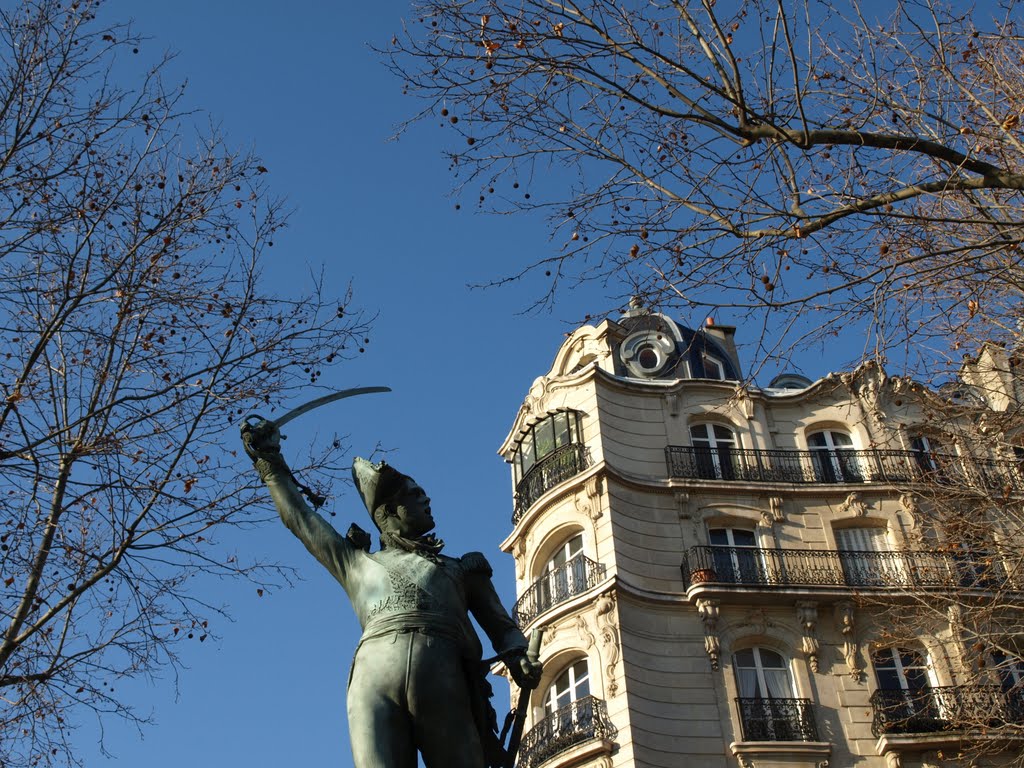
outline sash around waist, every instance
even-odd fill
[[[364,627],[360,643],[389,633],[418,631],[428,635],[446,638],[454,641],[464,648],[466,644],[466,638],[463,629],[447,614],[428,611],[406,611],[385,614],[375,617]]]

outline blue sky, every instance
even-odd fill
[[[310,274],[325,269],[326,284],[342,295],[351,280],[357,304],[378,315],[366,354],[323,377],[325,386],[389,385],[394,393],[339,403],[290,429],[286,452],[299,453],[310,443],[346,434],[354,455],[366,455],[379,443],[392,450],[390,462],[414,476],[428,491],[449,553],[483,550],[496,568],[496,581],[509,606],[513,599],[512,559],[496,549],[510,529],[511,491],[508,467],[495,455],[532,380],[546,371],[563,337],[585,314],[606,311],[611,303],[596,286],[564,294],[554,313],[535,316],[520,313],[545,287],[532,280],[502,290],[470,291],[466,283],[486,281],[549,252],[544,222],[538,218],[475,215],[473,198],[456,211],[442,146],[456,137],[438,124],[421,123],[398,141],[389,141],[395,126],[418,108],[366,45],[385,44],[400,30],[407,0],[376,0],[370,3],[177,0],[173,3],[110,0],[101,11],[108,21],[135,19],[137,30],[150,37],[139,56],[151,60],[169,48],[179,54],[167,71],[172,80],[189,80],[188,101],[207,111],[239,147],[254,147],[269,168],[274,189],[296,209],[289,230],[277,239],[266,273],[267,285],[283,293],[303,291]],[[235,621],[211,628],[220,639],[181,648],[185,668],[176,683],[173,673],[128,685],[123,693],[155,721],[142,735],[114,721],[104,721],[107,756],[100,754],[95,724],[84,718],[77,741],[85,765],[167,767],[320,765],[351,766],[344,710],[346,676],[359,629],[343,593],[282,526],[273,523],[231,537],[227,544],[243,556],[295,566],[304,578],[293,588],[270,590],[260,599],[252,585],[215,582],[203,586],[211,603],[227,605]],[[343,493],[333,522],[343,530],[352,520],[370,528],[354,492]],[[508,695],[499,689],[497,700],[502,715]],[[232,449],[236,435],[224,434]]]

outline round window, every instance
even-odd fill
[[[653,346],[649,345],[645,345],[638,350],[636,356],[637,361],[642,368],[646,370],[657,370],[660,366],[660,356]]]

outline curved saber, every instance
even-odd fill
[[[372,386],[370,387],[359,387],[342,390],[313,399],[293,409],[277,419],[272,420],[279,428],[312,410],[341,399],[367,394],[388,392],[392,391],[389,387],[381,386]]]

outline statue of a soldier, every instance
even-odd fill
[[[540,679],[541,666],[527,654],[527,641],[503,608],[491,582],[492,570],[482,554],[472,552],[458,559],[440,554],[443,543],[429,533],[434,527],[429,498],[414,481],[383,462],[376,464],[357,458],[353,467],[354,482],[380,534],[381,550],[370,553],[369,536],[355,525],[345,537],[308,506],[281,454],[279,429],[273,422],[262,420],[242,426],[243,442],[268,489],[283,522],[345,589],[363,630],[350,673],[347,705],[352,749],[356,768],[415,768],[418,750],[428,768],[484,768],[505,761],[489,701],[490,687],[485,678],[481,644],[468,616],[472,613],[521,688],[534,689]]]

